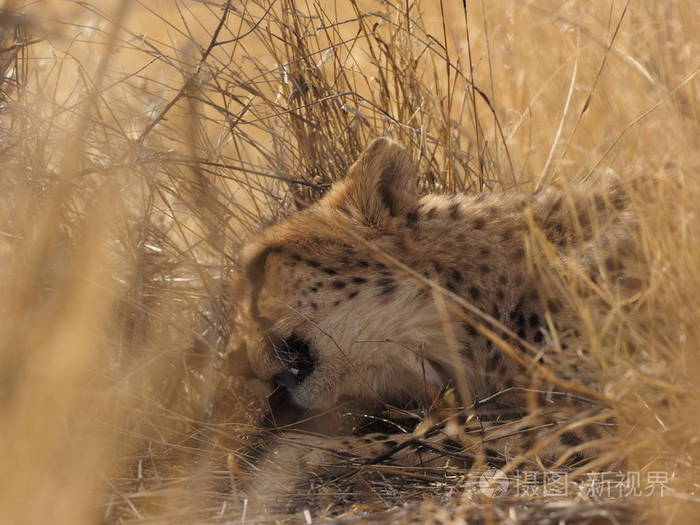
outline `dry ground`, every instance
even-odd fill
[[[420,164],[424,192],[477,192],[617,176],[635,183],[634,199],[642,217],[640,238],[651,274],[641,293],[625,305],[616,301],[603,319],[581,306],[582,323],[622,429],[613,447],[648,490],[663,472],[664,495],[600,498],[586,496],[477,498],[465,490],[464,474],[420,479],[396,476],[375,477],[359,497],[332,486],[285,517],[291,520],[523,523],[613,522],[692,523],[700,512],[700,388],[700,41],[700,20],[694,0],[498,1],[459,1],[183,0],[38,1],[8,0],[0,12],[0,387],[0,523],[243,523],[286,518],[257,515],[243,489],[246,447],[255,431],[259,407],[239,386],[229,356],[228,287],[243,239],[302,200],[315,199],[343,172],[369,139],[383,133],[403,141]]]

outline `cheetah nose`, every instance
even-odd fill
[[[274,383],[280,386],[282,386],[288,389],[291,389],[299,385],[299,381],[297,377],[299,373],[299,369],[293,369],[289,370],[285,370],[275,375],[273,378]]]

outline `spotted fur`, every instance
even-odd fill
[[[516,192],[417,196],[417,171],[406,150],[390,139],[373,140],[342,181],[335,184],[321,200],[266,230],[246,249],[236,315],[237,332],[257,380],[283,392],[289,402],[307,416],[344,404],[366,407],[430,407],[452,391],[459,410],[434,418],[413,433],[340,439],[282,435],[279,447],[261,463],[282,480],[293,473],[340,469],[340,465],[391,462],[411,465],[450,461],[470,467],[475,455],[507,461],[518,455],[550,462],[575,461],[597,454],[589,444],[598,442],[610,425],[593,366],[589,365],[576,311],[552,276],[565,274],[595,299],[595,290],[602,285],[629,294],[642,282],[631,241],[634,219],[624,192],[615,184],[577,186],[566,190],[553,187],[531,194]],[[486,424],[477,414],[485,400],[494,400],[515,416]]]

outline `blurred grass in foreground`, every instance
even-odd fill
[[[406,144],[420,164],[423,191],[483,191],[616,176],[636,183],[634,197],[642,213],[641,238],[652,277],[640,295],[600,320],[582,306],[582,330],[587,334],[622,426],[620,449],[633,470],[670,472],[667,497],[638,503],[650,521],[688,523],[697,513],[700,393],[700,203],[699,21],[693,1],[657,2],[472,2],[466,15],[460,2],[423,1],[410,6],[383,2],[185,2],[7,2],[0,14],[0,377],[0,523],[189,522],[238,520],[246,504],[236,471],[256,419],[255,401],[239,389],[227,353],[229,284],[242,239],[298,202],[315,199],[344,172],[370,138],[385,132]],[[409,519],[399,497],[344,510],[331,506],[326,512],[382,512],[381,519]],[[451,510],[469,516],[499,516],[492,505],[475,506],[455,498]],[[540,516],[513,509],[515,519],[561,519],[552,508],[542,506]],[[586,514],[572,502],[571,517]]]

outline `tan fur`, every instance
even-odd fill
[[[342,182],[337,182],[321,200],[267,230],[245,251],[243,290],[237,309],[237,327],[255,376],[273,386],[281,383],[293,401],[308,413],[319,412],[346,401],[368,404],[427,405],[448,388],[456,388],[462,407],[514,387],[561,390],[561,383],[575,377],[584,391],[596,392],[595,374],[587,365],[577,317],[562,290],[544,284],[547,273],[568,272],[593,290],[602,283],[624,292],[638,284],[628,238],[634,222],[626,206],[626,197],[615,184],[575,187],[565,192],[552,187],[532,196],[518,192],[417,196],[417,171],[406,151],[392,140],[381,138],[372,142]],[[290,356],[284,341],[303,342],[313,358],[298,382],[295,377],[300,361]],[[526,408],[526,395],[503,396],[510,402]]]

